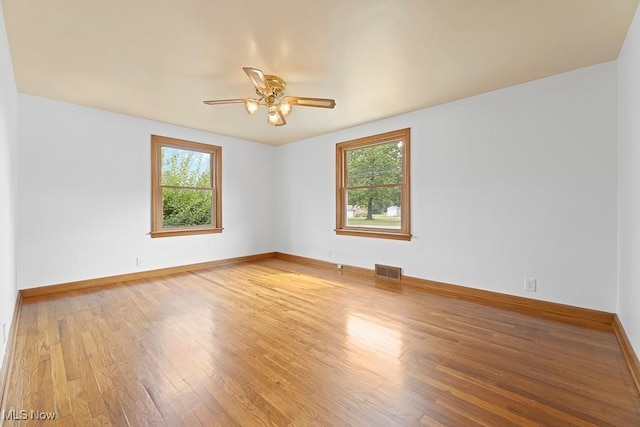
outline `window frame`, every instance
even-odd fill
[[[337,235],[343,235],[402,240],[411,240],[411,232],[410,221],[411,217],[410,188],[410,128],[402,129],[338,143],[336,145],[336,227],[335,231]],[[386,144],[401,140],[403,144],[402,170],[401,195],[400,213],[401,221],[400,229],[347,226],[346,214],[348,182],[347,162],[346,153],[351,150]]]
[[[156,135],[151,135],[151,230],[150,234],[152,238],[204,234],[219,233],[223,232],[222,223],[222,185],[221,181],[222,175],[221,169],[222,161],[222,147],[179,139]],[[200,226],[164,227],[163,222],[162,175],[162,151],[163,147],[206,153],[210,155],[210,189],[212,193],[212,207],[211,224]]]

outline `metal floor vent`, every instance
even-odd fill
[[[377,277],[386,278],[391,280],[400,281],[401,279],[401,268],[397,267],[375,264],[375,276]]]

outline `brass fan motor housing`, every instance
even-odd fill
[[[286,81],[282,78],[278,76],[272,75],[264,75],[265,79],[269,86],[272,90],[272,95],[277,98],[281,96],[284,92],[286,88]],[[267,94],[262,93],[256,89],[257,94],[262,96]]]

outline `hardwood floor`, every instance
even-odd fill
[[[271,259],[79,291],[25,298],[20,317],[13,368],[3,418],[28,418],[24,421],[6,420],[5,425],[81,426],[98,425],[157,425],[161,426],[346,425],[379,426],[403,425],[494,426],[513,425],[640,426],[640,398],[610,325],[594,329],[403,288],[393,283]],[[57,414],[55,421],[34,421],[32,412]]]

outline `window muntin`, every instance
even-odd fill
[[[152,140],[152,237],[158,237],[221,232],[221,147],[153,135]]]
[[[336,194],[336,234],[410,240],[409,162],[410,128],[336,144],[337,187]]]

